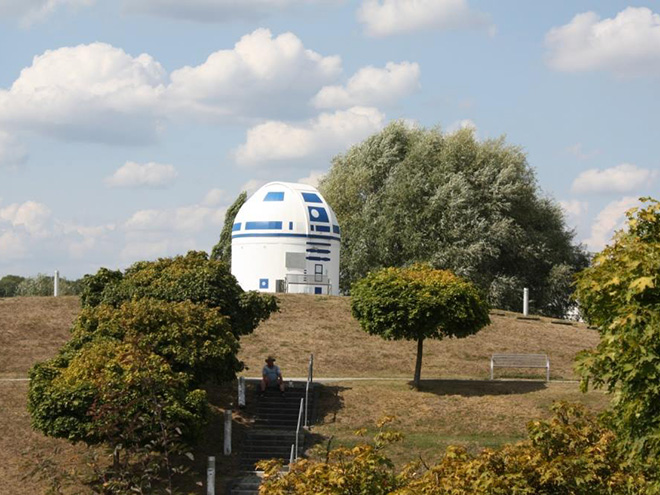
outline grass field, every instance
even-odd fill
[[[392,447],[392,456],[399,464],[422,455],[428,463],[441,454],[446,445],[460,443],[473,450],[523,438],[528,420],[547,416],[553,400],[580,401],[596,409],[604,408],[609,398],[599,392],[579,393],[571,363],[577,351],[595,346],[598,334],[582,325],[571,326],[557,325],[548,320],[519,320],[513,312],[492,316],[492,324],[475,336],[460,340],[428,341],[425,345],[422,388],[418,393],[410,389],[416,346],[411,342],[387,342],[362,332],[351,316],[348,298],[287,295],[281,298],[281,311],[242,340],[241,357],[249,367],[245,376],[259,376],[266,354],[274,353],[286,377],[306,376],[309,353],[315,353],[315,377],[345,377],[345,381],[328,383],[320,389],[319,424],[313,428],[314,437],[322,444],[331,436],[334,443],[354,443],[359,440],[353,434],[356,429],[366,427],[373,431],[374,422],[386,413],[398,416],[396,427],[406,435],[404,441]],[[27,382],[0,381],[0,493],[10,495],[47,493],[61,484],[61,493],[87,493],[74,474],[87,471],[86,462],[91,455],[100,451],[45,437],[31,430],[26,405]],[[79,308],[77,297],[0,299],[0,379],[25,377],[34,362],[53,356],[68,337],[68,330]],[[221,457],[222,439],[221,415],[234,399],[234,387],[208,387],[215,416],[195,454],[194,472],[198,480],[204,479],[206,455],[218,455],[222,476],[232,472],[235,455],[228,460]],[[550,355],[553,382],[545,385],[542,371],[506,373],[498,370],[500,376],[538,378],[542,380],[488,381],[488,356],[494,352],[544,352]],[[235,449],[240,448],[241,435],[249,425],[250,408],[245,413],[235,416]],[[353,381],[349,379],[367,377],[396,378],[390,381]],[[206,493],[193,483],[186,488],[195,493]]]

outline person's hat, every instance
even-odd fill
[[[275,358],[274,357],[269,355],[266,359],[265,361],[268,362],[274,362],[275,360]]]

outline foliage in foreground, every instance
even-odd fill
[[[239,336],[250,332],[277,307],[275,298],[254,293],[244,293],[223,262],[208,260],[206,253],[192,252],[185,256],[135,264],[124,273],[105,269],[84,278],[83,307],[72,328],[71,338],[52,359],[35,365],[30,371],[28,402],[33,427],[47,435],[92,445],[104,444],[113,454],[113,468],[99,473],[101,493],[152,493],[157,484],[172,493],[172,476],[183,471],[174,462],[196,438],[207,420],[208,404],[202,385],[208,380],[223,381],[233,379],[243,364],[237,359]]]
[[[596,388],[606,387],[609,392],[615,393],[612,410],[613,418],[618,435],[630,453],[642,461],[656,462],[660,454],[660,202],[648,198],[645,206],[628,211],[627,229],[616,233],[613,243],[595,257],[592,266],[580,274],[577,285],[577,298],[588,321],[599,328],[601,339],[596,349],[583,352],[578,359],[578,370],[583,376],[582,385],[585,390],[591,383]]]
[[[495,450],[486,449],[477,455],[471,455],[461,448],[451,446],[438,464],[428,467],[421,460],[409,464],[397,472],[383,450],[385,443],[377,441],[375,445],[359,445],[353,448],[340,447],[331,451],[321,461],[301,460],[292,465],[289,473],[280,473],[276,462],[264,463],[266,478],[260,489],[260,495],[306,495],[313,493],[328,495],[370,495],[374,494],[405,495],[588,495],[598,494],[623,495],[655,493],[644,474],[626,461],[618,449],[614,433],[581,406],[557,402],[553,407],[554,417],[547,421],[533,421],[528,427],[529,440]]]
[[[488,304],[474,285],[446,270],[434,270],[430,266],[418,264],[408,268],[388,268],[373,272],[354,284],[352,288],[351,310],[353,315],[360,323],[363,330],[372,335],[378,335],[387,340],[413,340],[418,342],[414,381],[415,387],[419,387],[421,375],[423,343],[426,338],[439,339],[447,337],[461,338],[474,334],[490,323],[488,312]]]
[[[574,233],[567,227],[559,204],[542,194],[522,148],[506,143],[504,138],[479,141],[469,129],[445,134],[438,129],[411,128],[402,122],[396,122],[335,158],[330,171],[320,182],[319,189],[335,212],[342,230],[340,279],[341,290],[348,291],[353,283],[371,271],[384,267],[405,266],[413,262],[426,262],[439,269],[448,269],[474,283],[488,294],[491,306],[520,311],[522,288],[530,287],[532,311],[562,318],[574,304],[571,299],[573,275],[589,264],[584,248],[573,244]]]

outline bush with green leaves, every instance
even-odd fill
[[[185,255],[160,259],[156,261],[144,261],[136,263],[127,269],[124,274],[101,268],[96,275],[86,276],[83,280],[83,290],[81,296],[83,307],[94,306],[104,303],[116,307],[131,299],[148,298],[171,302],[188,301],[217,309],[229,318],[232,331],[236,337],[251,333],[260,322],[268,318],[271,313],[277,310],[277,301],[274,296],[255,292],[244,292],[238,284],[227,263],[217,260],[210,260],[207,253],[191,251]]]
[[[366,332],[373,335],[378,335],[387,340],[417,340],[417,354],[414,379],[415,388],[420,386],[423,346],[425,338],[440,339],[448,337],[462,338],[474,334],[490,323],[488,305],[478,289],[472,284],[448,271],[432,269],[429,265],[418,264],[407,268],[387,268],[373,272],[354,284],[351,291],[351,312]]]
[[[614,425],[627,450],[640,460],[655,462],[660,455],[660,202],[648,198],[645,205],[627,212],[627,228],[616,233],[612,244],[596,255],[591,266],[579,275],[576,295],[583,313],[590,323],[598,327],[601,338],[597,348],[580,354],[577,367],[583,378],[582,385],[585,390],[590,384],[597,388],[605,388],[614,395],[612,410]]]
[[[192,442],[205,423],[209,404],[202,386],[207,380],[224,381],[234,379],[242,364],[237,358],[240,336],[250,332],[278,306],[273,296],[244,292],[223,262],[208,259],[206,253],[190,252],[186,256],[134,264],[125,273],[104,269],[83,279],[82,309],[72,328],[71,338],[53,359],[35,365],[30,372],[28,403],[33,426],[47,435],[90,444],[106,444],[115,454],[113,469],[103,474],[103,492],[124,493],[143,490],[159,480],[171,489],[172,466],[169,456],[182,453],[186,443]]]

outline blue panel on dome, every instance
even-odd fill
[[[282,221],[259,221],[257,222],[246,222],[246,227],[245,225],[246,230],[262,230],[260,229],[269,230],[275,230],[282,229]]]
[[[272,191],[267,193],[264,199],[264,201],[283,201],[284,199],[284,192],[274,192]]]
[[[265,278],[266,279],[260,279],[259,282],[259,288],[262,289],[268,289],[269,285],[269,279]]]
[[[289,222],[289,230],[293,230],[293,222]]]
[[[340,234],[340,227],[337,225],[333,225],[333,233],[338,234]]]
[[[330,254],[331,252],[330,250],[314,248],[310,249],[307,249],[306,251],[311,253],[326,254]]]
[[[302,193],[303,199],[304,197],[305,202],[312,203],[322,203],[322,201],[318,195],[314,193]]]
[[[322,207],[312,207],[308,207],[310,220],[316,222],[329,222],[329,218],[326,209]]]
[[[238,223],[234,223],[232,227],[232,232],[236,231],[240,231],[241,227],[241,223],[239,221]]]
[[[315,230],[321,232],[330,232],[330,228],[329,226],[317,225]]]
[[[322,294],[322,287],[315,287],[315,292],[313,293],[318,294]]]
[[[327,257],[308,256],[307,255],[306,259],[312,261],[331,261],[331,259]]]

